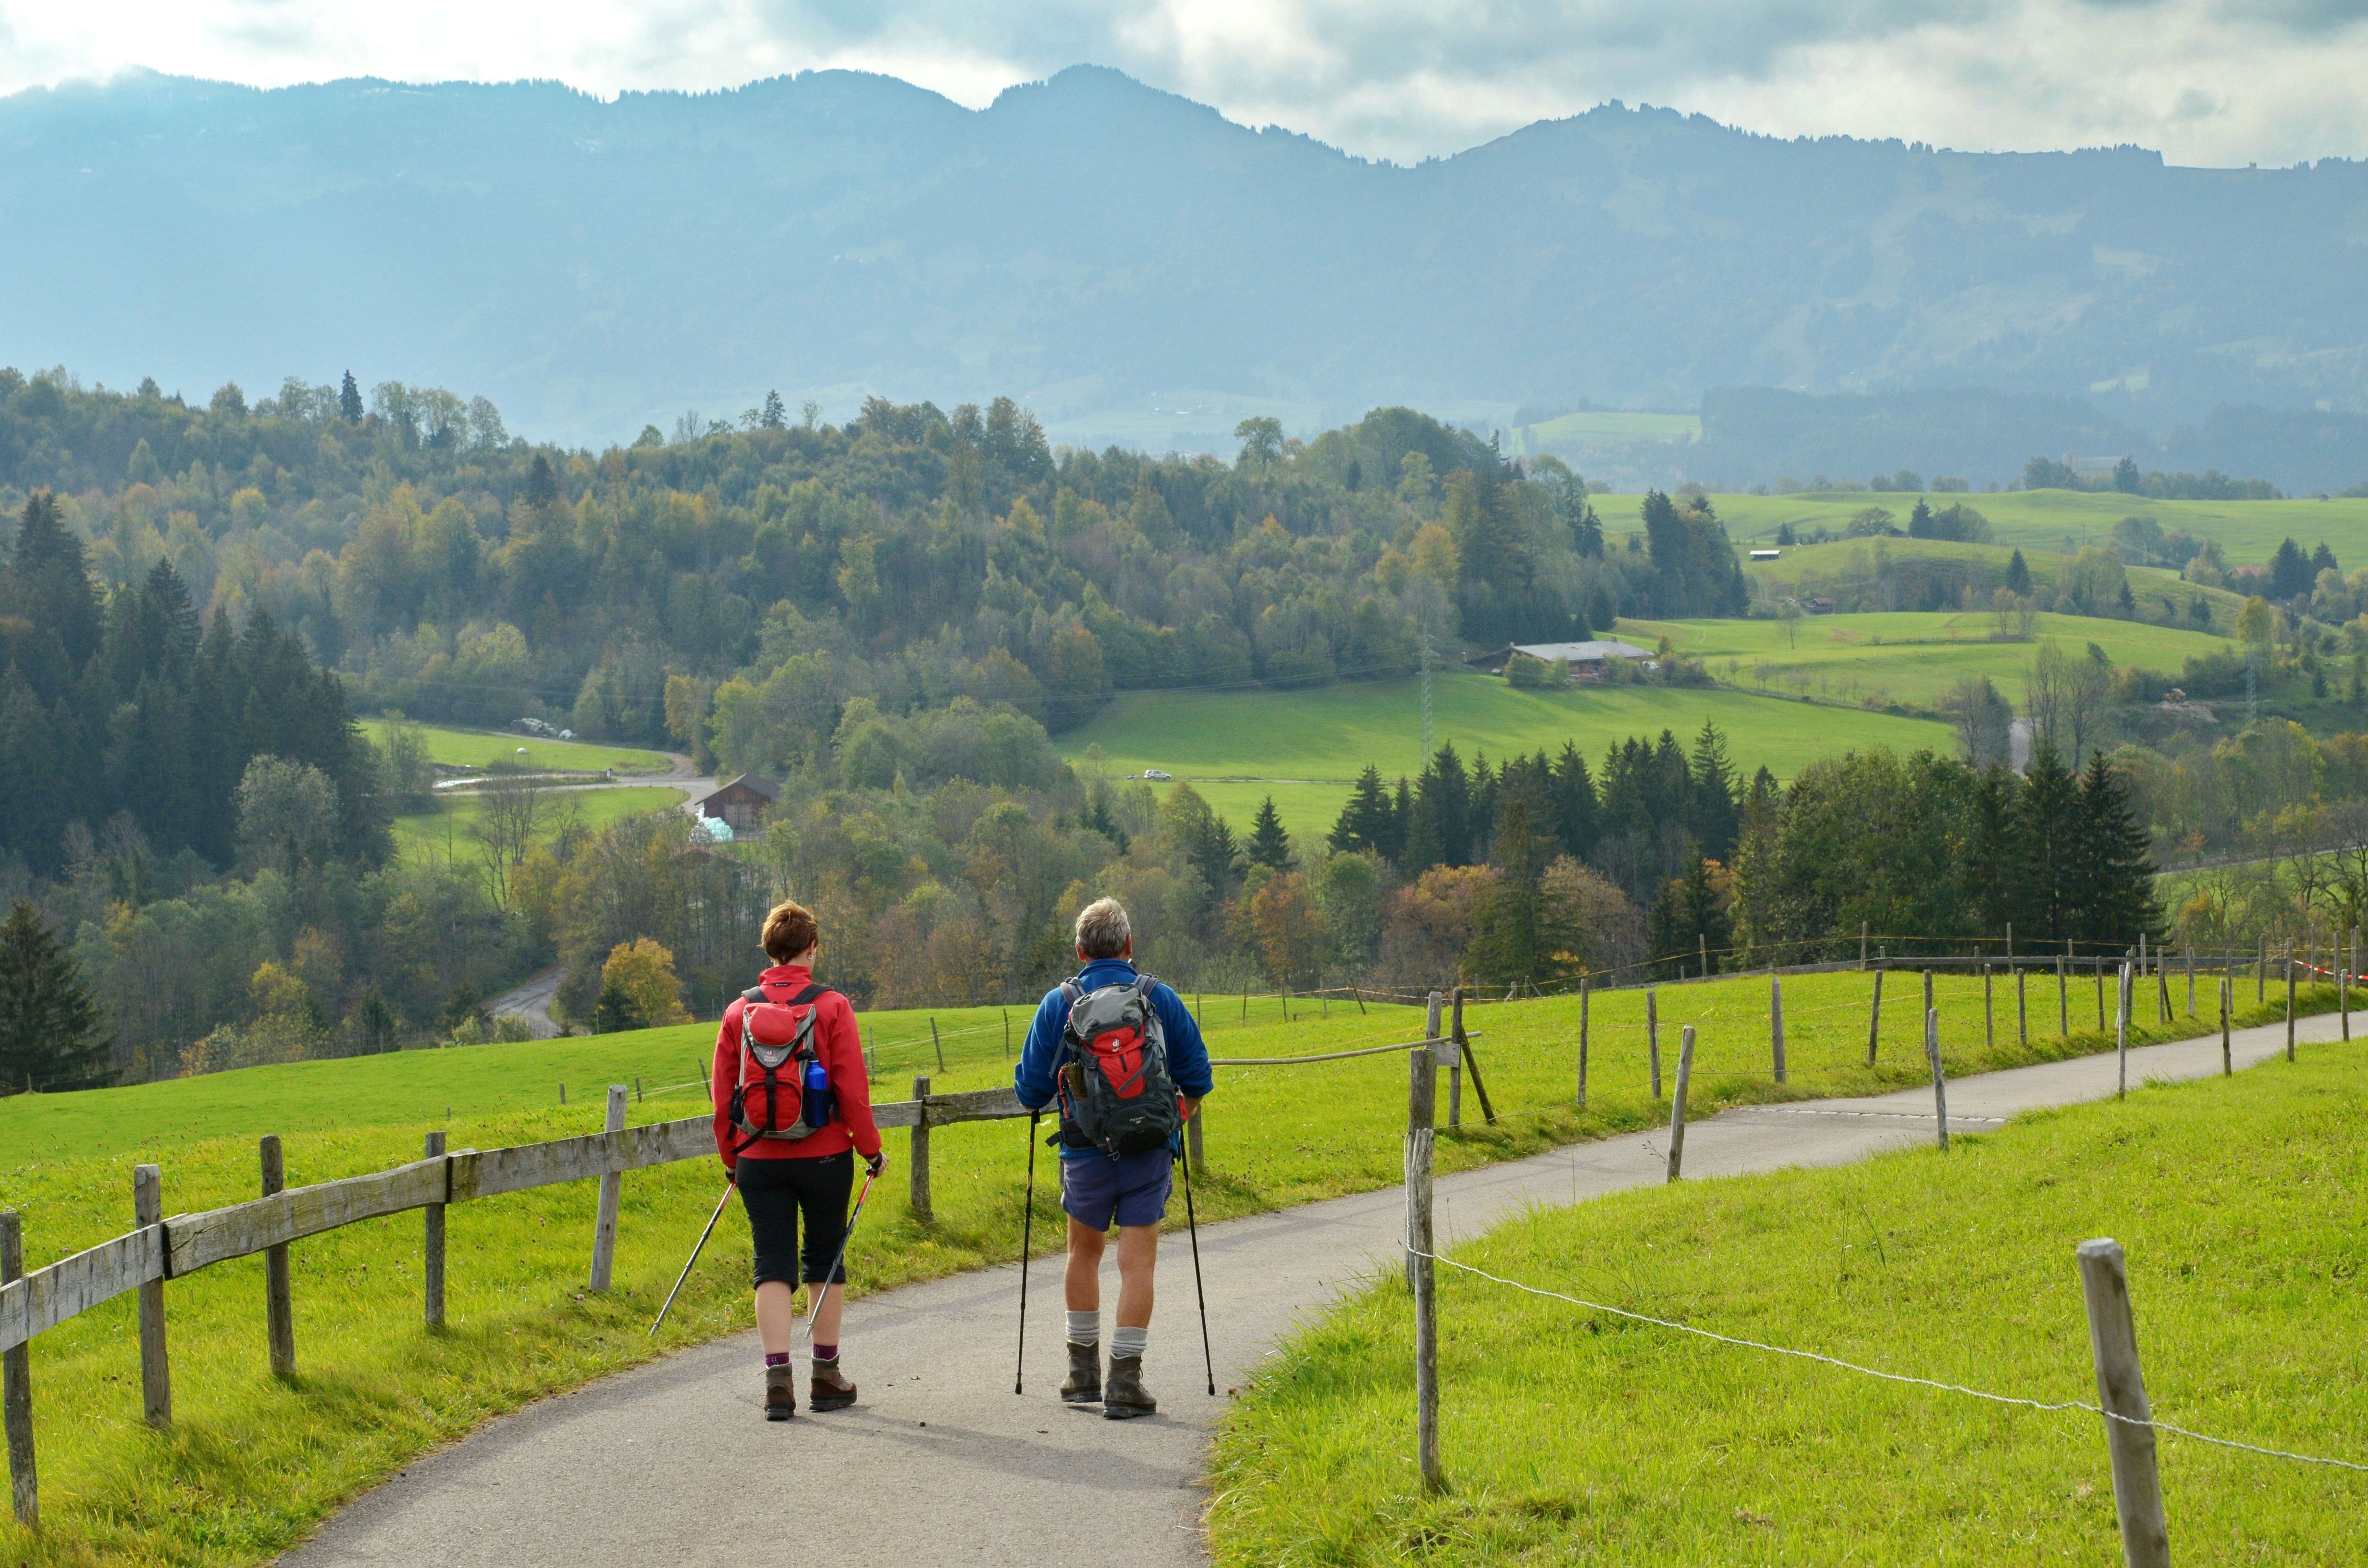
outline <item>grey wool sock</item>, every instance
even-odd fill
[[[1148,1326],[1121,1326],[1114,1327],[1110,1344],[1110,1354],[1114,1359],[1140,1358],[1147,1346]]]
[[[1067,1343],[1081,1346],[1098,1346],[1100,1339],[1100,1323],[1099,1311],[1070,1311],[1065,1312]]]

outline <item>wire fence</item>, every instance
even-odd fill
[[[2108,1420],[2165,1432],[2202,1443],[2303,1463],[2368,1473],[2368,1463],[2271,1448],[2206,1434],[2156,1418],[2141,1419],[2082,1401],[2046,1401],[1999,1393],[1954,1383],[1872,1368],[1828,1355],[1731,1335],[1512,1279],[1440,1254],[1417,1249],[1410,1237],[1406,1245],[1409,1256],[1432,1262],[1530,1295],[1554,1300],[1590,1311],[1732,1346],[1809,1361],[1873,1379],[1952,1393],[1986,1402],[2040,1412],[2083,1412]]]

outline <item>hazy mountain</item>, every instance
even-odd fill
[[[0,98],[0,360],[203,393],[233,375],[259,395],[286,374],[432,382],[493,397],[520,432],[608,441],[693,406],[730,417],[774,386],[844,415],[864,390],[945,403],[1004,392],[1027,397],[1059,437],[1197,443],[1253,407],[1304,430],[1391,401],[1502,425],[1519,405],[1695,408],[1706,389],[1744,385],[1846,392],[1966,385],[2082,400],[2102,424],[2165,434],[2228,404],[2368,411],[2368,164],[2258,170],[2175,169],[2142,149],[1998,156],[1839,139],[1781,142],[1670,112],[1610,106],[1411,168],[1368,163],[1283,131],[1257,131],[1104,69],[1076,68],[973,111],[891,78],[823,72],[710,95],[629,95],[607,103],[552,84],[411,87],[361,80],[272,91],[148,75]]]

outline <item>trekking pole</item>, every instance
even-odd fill
[[[1197,1247],[1197,1226],[1191,1191],[1190,1162],[1185,1159],[1185,1190],[1188,1216],[1188,1234],[1190,1240],[1201,1334],[1204,1350],[1204,1367],[1207,1376],[1207,1392],[1210,1396],[1214,1397],[1213,1369],[1206,1320],[1205,1295],[1202,1289],[1200,1261]]]
[[[877,1176],[867,1167],[866,1178],[843,1233],[841,1244],[830,1267],[825,1272],[825,1281],[814,1291],[805,1324],[809,1345],[813,1345],[813,1324],[825,1297],[840,1270],[847,1249]]]
[[[1015,1371],[1015,1396],[1023,1392],[1025,1331],[1030,1253],[1032,1235],[1032,1200],[1038,1112],[1031,1112],[1028,1131],[1028,1169],[1026,1187],[1026,1208],[1023,1220],[1022,1286],[1019,1307],[1019,1339]]]
[[[663,1323],[717,1222],[736,1184],[736,1171],[727,1173],[726,1187],[683,1269],[657,1315],[649,1333],[653,1338]]]

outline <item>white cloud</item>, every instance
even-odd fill
[[[363,74],[404,80],[558,78],[594,91],[726,86],[779,72],[839,66],[892,74],[978,107],[1005,86],[1083,61],[1110,64],[1251,123],[1279,123],[1364,153],[1405,160],[1453,152],[1537,119],[1574,113],[1611,97],[1673,106],[1769,133],[1889,136],[1975,149],[2032,149],[2136,141],[2180,162],[2225,165],[2368,153],[2368,106],[2355,85],[2368,67],[2368,0],[1042,0],[1008,7],[926,0],[592,0],[564,9],[498,0],[420,0],[398,9],[335,6],[301,0],[119,0],[69,7],[48,0],[0,0],[0,91],[135,66],[269,85]]]

